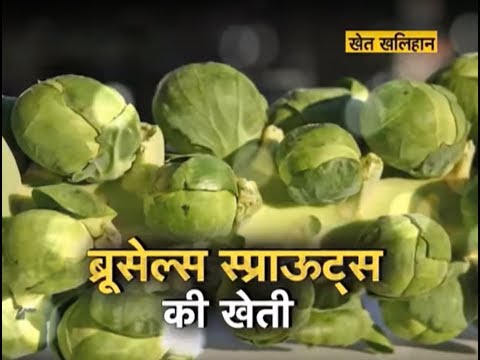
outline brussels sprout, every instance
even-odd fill
[[[47,322],[50,316],[50,312],[53,308],[49,297],[44,296],[37,299],[33,302],[29,303],[28,308],[24,308],[18,305],[9,292],[6,286],[2,282],[2,359],[16,359],[39,352],[45,348],[47,344]]]
[[[443,283],[426,294],[406,300],[381,300],[379,304],[386,326],[397,336],[404,339],[423,344],[437,344],[448,341],[456,337],[467,328],[469,324],[478,316],[478,290],[474,293],[467,262],[451,263],[449,275]]]
[[[64,75],[37,83],[24,92],[18,99],[12,112],[12,130],[20,148],[35,162],[48,170],[73,182],[99,182],[118,178],[130,168],[141,143],[140,123],[138,114],[132,104],[127,104],[121,95],[115,90],[91,78],[75,75]]]
[[[168,144],[180,153],[185,154],[200,152],[209,154],[224,158],[249,141],[259,139],[267,120],[267,102],[248,78],[230,66],[218,63],[210,62],[206,63],[196,63],[183,66],[167,74],[159,83],[153,99],[152,109],[155,121],[163,130]]]
[[[461,157],[465,148],[470,126],[463,111],[452,93],[440,86],[405,80],[393,80],[374,89],[364,106],[360,118],[360,126],[361,132],[370,150],[380,156],[384,162],[392,167],[419,178],[430,178],[441,177],[450,171]]]
[[[320,88],[308,88],[292,90],[274,103],[269,110],[269,122],[288,132],[299,126],[316,123],[336,123],[351,132],[354,136],[359,135],[358,123],[359,119],[359,111],[363,103],[368,97],[369,91],[365,86],[354,79],[346,78],[340,82],[338,87]]]
[[[9,221],[4,232],[3,245],[3,256],[5,260],[5,271],[10,279],[9,286],[17,302],[21,302],[22,296],[29,293],[46,295],[58,293],[77,287],[88,280],[88,264],[87,251],[93,247],[93,239],[85,226],[79,221],[69,216],[53,210],[33,209],[16,215]]]
[[[478,53],[468,53],[459,57],[449,66],[437,72],[430,77],[428,81],[444,86],[456,95],[458,102],[465,112],[466,118],[472,125],[470,134],[475,143],[478,144]]]
[[[243,341],[259,347],[268,346],[281,343],[287,340],[302,326],[307,322],[310,316],[310,311],[313,305],[315,296],[314,289],[312,282],[307,280],[302,282],[292,282],[286,279],[281,279],[277,282],[262,283],[254,281],[243,283],[243,281],[236,281],[232,282],[229,278],[224,277],[217,292],[217,298],[220,300],[233,300],[238,298],[237,291],[241,289],[245,292],[250,299],[259,300],[271,300],[271,295],[273,291],[281,288],[288,291],[290,299],[295,301],[295,305],[290,312],[290,317],[291,327],[287,329],[283,328],[272,328],[271,326],[264,328],[260,327],[237,329],[233,329],[233,334]]]
[[[19,189],[21,185],[21,176],[14,157],[7,143],[2,136],[2,218],[11,216],[11,205],[10,207],[11,196],[18,193]]]
[[[293,341],[299,343],[311,346],[350,346],[362,340],[366,342],[373,350],[381,352],[393,352],[392,345],[388,339],[374,323],[370,316],[369,312],[363,308],[360,291],[352,292],[346,295],[341,295],[337,290],[332,283],[320,280],[315,285],[315,302],[308,322],[297,330],[293,336]]]
[[[36,207],[17,214],[9,219],[4,229],[3,252],[5,271],[9,280],[8,284],[16,302],[21,305],[32,297],[41,294],[47,295],[60,293],[77,287],[86,282],[89,277],[87,251],[95,246],[103,248],[108,247],[118,247],[121,243],[121,238],[117,230],[111,223],[111,219],[115,216],[115,212],[92,195],[76,186],[64,184],[35,188],[31,195]]]
[[[362,169],[361,152],[352,136],[345,130],[334,124],[327,123],[323,124],[313,124],[301,126],[289,132],[279,146],[276,153],[276,162],[280,177],[287,187],[289,194],[294,201],[301,204],[327,204],[334,203],[356,194],[360,191],[362,184]]]
[[[149,194],[145,196],[144,207],[147,226],[157,234],[158,238],[168,241],[199,244],[230,236],[236,223],[240,222],[246,218],[261,205],[261,198],[255,184],[242,179],[237,179],[228,164],[219,159],[209,155],[200,155],[187,158],[181,158],[170,162],[160,169],[158,177],[153,188]]]
[[[167,291],[149,290],[147,286],[135,284],[127,287],[125,292],[118,295],[103,295],[97,292],[89,293],[82,296],[65,311],[56,328],[56,338],[51,339],[52,347],[64,360],[81,359],[98,359],[153,360],[174,358],[179,359],[195,358],[201,352],[203,345],[203,330],[189,328],[177,329],[163,322],[162,300],[174,294]],[[183,340],[181,349],[172,339],[172,335]]]
[[[377,296],[391,298],[406,298],[426,293],[441,284],[447,275],[448,265],[451,259],[451,248],[449,236],[441,226],[430,218],[420,214],[409,214],[405,215],[383,216],[367,227],[358,240],[361,248],[385,249],[386,253],[382,259],[382,265],[380,281],[375,282],[369,280],[365,283],[368,291]]]

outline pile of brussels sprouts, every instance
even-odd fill
[[[88,249],[122,248],[133,235],[141,239],[148,248],[266,248],[385,249],[380,282],[347,280],[349,293],[343,296],[326,280],[278,284],[237,283],[221,278],[215,257],[208,265],[204,292],[213,299],[231,299],[239,287],[247,288],[252,298],[269,297],[271,289],[279,286],[290,289],[297,303],[291,329],[231,329],[236,337],[257,347],[289,342],[313,346],[349,346],[361,342],[371,351],[393,353],[392,339],[399,338],[426,345],[443,343],[456,337],[476,321],[478,313],[478,180],[474,154],[478,136],[478,53],[462,55],[424,81],[393,80],[370,90],[353,78],[342,79],[331,88],[294,89],[270,105],[248,78],[230,66],[214,62],[185,65],[171,72],[160,81],[152,99],[153,122],[143,120],[116,90],[86,76],[64,75],[36,83],[17,97],[2,97],[2,359],[16,359],[48,348],[62,360],[126,359],[130,360],[193,359],[201,353],[205,336],[201,329],[175,329],[163,322],[161,299],[176,297],[197,284],[183,282],[170,275],[165,282],[125,283],[122,295],[103,295],[89,282]],[[366,296],[378,301],[384,323],[377,325],[363,305]]]

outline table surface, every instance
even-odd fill
[[[303,345],[283,344],[269,348],[261,349],[246,344],[233,337],[220,318],[209,318],[205,350],[196,360],[290,360],[294,359],[301,360],[319,359],[332,360],[424,360],[472,360],[478,358],[478,330],[475,326],[468,329],[456,339],[449,342],[434,346],[422,346],[403,341],[392,337],[392,341],[395,345],[395,352],[391,354],[371,354],[358,347],[343,348],[315,347],[310,348]],[[367,300],[365,304],[374,319],[383,327],[376,303]],[[53,360],[48,350],[25,358],[21,360]]]

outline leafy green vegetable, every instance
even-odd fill
[[[140,123],[138,114],[132,104],[126,104],[122,96],[115,90],[91,78],[75,75],[64,75],[37,83],[24,92],[18,99],[12,112],[12,127],[15,138],[21,149],[35,162],[48,170],[73,182],[99,182],[118,178],[130,168],[141,143]]]
[[[470,126],[461,107],[458,103],[454,94],[439,85],[431,85],[420,82],[403,80],[393,80],[374,89],[362,110],[360,121],[361,132],[371,150],[382,158],[386,164],[419,178],[428,178],[441,177],[448,173],[459,160],[465,148]]]
[[[267,102],[254,85],[246,76],[228,65],[212,62],[185,65],[167,74],[159,83],[154,97],[152,106],[154,119],[166,135],[167,143],[177,151],[184,154],[197,152],[208,153],[217,157],[224,158],[243,145],[250,141],[260,138],[263,129],[267,121]]]

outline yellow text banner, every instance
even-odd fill
[[[398,30],[376,31],[348,30],[345,33],[345,52],[348,53],[438,53],[438,32],[433,30],[423,31],[404,31]]]

